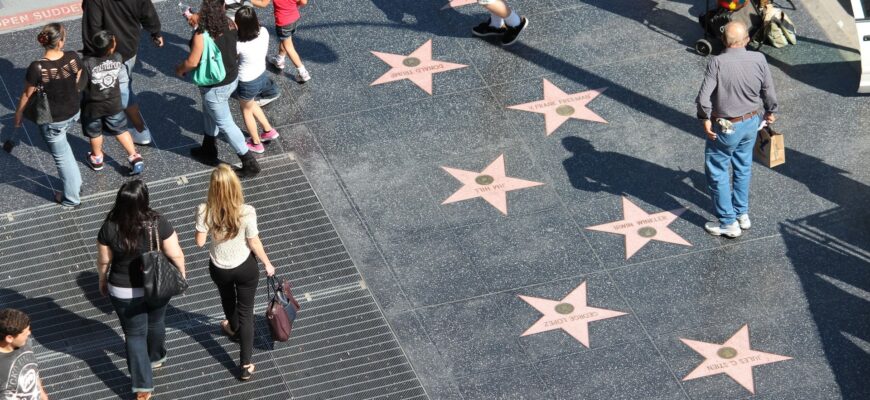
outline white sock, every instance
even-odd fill
[[[285,60],[285,55],[279,53],[279,54],[276,55],[276,60],[279,62],[281,62]]]
[[[502,27],[504,23],[504,19],[494,14],[491,14],[490,19],[490,26],[496,28],[500,28]]]
[[[515,27],[521,24],[521,20],[520,16],[513,11],[511,11],[511,13],[507,18],[503,19],[507,26],[511,27]]]
[[[301,73],[307,73],[307,70],[305,66],[303,65],[298,67],[297,66],[297,70]]]

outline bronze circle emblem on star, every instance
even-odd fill
[[[574,310],[574,306],[568,303],[561,303],[555,306],[555,311],[560,314],[566,315],[572,313]]]
[[[415,57],[408,57],[403,60],[403,64],[407,67],[415,67],[421,64],[421,60]]]
[[[649,227],[643,227],[638,230],[638,234],[642,237],[646,238],[650,238],[656,235],[657,232],[655,228]]]
[[[575,110],[572,106],[568,105],[560,105],[555,110],[558,115],[563,116],[568,116],[572,115],[575,111]]]
[[[475,178],[475,182],[480,185],[486,186],[491,184],[494,182],[494,178],[492,176],[488,175],[479,175],[479,176]]]
[[[729,359],[733,358],[737,356],[737,350],[731,347],[722,347],[717,351],[717,355],[721,358],[725,359]]]

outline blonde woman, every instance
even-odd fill
[[[199,247],[204,246],[208,238],[211,238],[209,271],[212,279],[217,286],[226,318],[221,324],[222,331],[233,340],[240,342],[240,380],[250,380],[255,368],[251,361],[254,331],[253,320],[254,299],[259,279],[257,259],[263,262],[267,276],[274,275],[275,270],[268,258],[258,234],[255,208],[244,203],[242,188],[239,179],[233,170],[226,164],[222,164],[212,172],[206,203],[200,204],[196,214],[196,242]]]

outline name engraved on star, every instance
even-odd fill
[[[553,107],[558,105],[556,101],[547,101],[545,102],[539,103],[531,106],[531,109],[535,110],[549,108]]]
[[[417,74],[444,69],[445,65],[443,63],[439,64],[415,68],[397,71],[390,74],[390,78],[404,77],[411,76]]]
[[[561,318],[554,320],[548,321],[544,321],[544,327],[549,327],[558,326],[566,323],[575,321],[579,321],[595,317],[599,314],[596,312],[589,312],[583,314],[573,315],[566,318]]]
[[[586,100],[594,98],[597,94],[594,97],[592,94],[586,93],[588,94],[579,95],[568,97],[561,99],[557,100],[558,104],[564,104],[578,101],[582,100]]]
[[[667,220],[667,216],[662,215],[654,218],[650,218],[636,221],[637,226],[638,225],[644,225],[662,221]]]
[[[503,191],[505,187],[505,184],[499,184],[495,185],[477,188],[474,189],[476,193],[489,193]]]
[[[615,224],[613,225],[613,229],[617,230],[621,230],[633,227],[635,226],[634,223],[628,222],[624,223]]]

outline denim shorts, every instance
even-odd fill
[[[265,72],[257,78],[248,82],[239,81],[237,89],[235,94],[238,99],[242,101],[250,101],[259,98],[271,98],[277,96],[279,93],[277,87],[266,72]]]
[[[276,31],[276,35],[279,41],[282,41],[291,38],[295,33],[297,27],[298,21],[297,21],[290,24],[282,26],[276,26],[275,31]]]
[[[93,118],[91,117],[83,116],[81,120],[83,128],[84,135],[89,138],[95,138],[99,137],[104,133],[109,136],[117,136],[127,131],[127,119],[124,110],[114,115]]]

